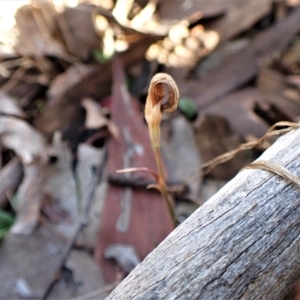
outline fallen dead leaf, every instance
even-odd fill
[[[58,23],[68,47],[69,52],[78,57],[84,61],[88,60],[91,54],[94,49],[99,48],[100,41],[100,37],[96,33],[94,27],[92,18],[93,12],[93,6],[89,5],[79,5],[75,8],[66,8],[62,13],[57,15]]]
[[[4,93],[0,92],[0,113],[1,113],[9,115],[17,116],[21,118],[25,117],[25,113],[22,110],[18,105],[16,100],[10,96]]]
[[[27,5],[23,6],[17,11],[15,16],[16,24],[19,33],[18,36],[18,43],[16,46],[18,52],[24,54],[24,56],[29,56],[42,57],[46,55],[62,56],[67,52],[60,40],[54,38],[57,34],[57,25],[53,16],[57,14],[52,5],[46,1],[38,2],[38,6]],[[44,67],[46,67],[45,63],[43,62]]]
[[[47,151],[46,142],[43,136],[36,130],[24,121],[14,117],[2,116],[0,118],[0,143],[7,148],[13,150],[20,158],[23,164],[27,165],[38,161],[42,164],[46,163],[48,158]]]
[[[41,134],[24,121],[14,117],[2,116],[0,118],[0,144],[5,147],[14,151],[21,160],[23,164],[24,174],[24,178],[18,190],[17,220],[12,228],[12,233],[25,234],[30,234],[33,230],[38,222],[40,208],[41,204],[42,196],[41,192],[44,172],[43,168],[48,159],[47,148],[45,140]]]
[[[236,148],[241,144],[241,141],[237,135],[233,133],[226,119],[222,117],[215,115],[205,115],[203,119],[199,126],[196,130],[196,138],[199,151],[202,160],[206,162],[218,156]],[[213,177],[217,179],[230,180],[237,174],[240,169],[251,162],[251,157],[245,153],[240,153],[231,160],[225,163],[224,165],[215,167],[210,173]]]
[[[118,127],[104,115],[100,105],[91,99],[87,98],[82,101],[82,105],[85,109],[87,114],[85,122],[85,128],[88,129],[100,129],[104,127],[107,127],[112,136],[117,140],[118,140],[120,135]]]
[[[247,88],[240,91],[234,92],[224,97],[221,102],[212,105],[206,108],[201,111],[202,114],[209,114],[221,116],[226,118],[230,125],[234,133],[245,139],[247,135],[252,135],[258,138],[266,133],[268,129],[268,124],[256,114],[254,110],[256,105],[264,103],[264,99],[263,96],[258,89],[252,88]]]
[[[47,92],[48,98],[49,96],[49,101],[53,106],[54,102],[50,100],[54,99],[65,92],[67,90],[73,86],[77,84],[91,71],[92,67],[87,66],[82,64],[75,64],[70,67],[63,73],[55,77],[50,86]]]
[[[273,69],[269,67],[262,67],[260,70],[257,82],[259,90],[268,102],[276,105],[284,111],[287,111],[290,115],[294,117],[300,113],[300,105],[299,107],[300,100],[300,96],[299,89],[296,83],[288,77]]]

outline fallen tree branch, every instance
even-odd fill
[[[271,172],[258,169],[246,169],[241,172],[214,196],[201,207],[189,218],[169,235],[110,295],[107,299],[242,299],[282,299],[289,289],[296,281],[300,273],[299,259],[300,255],[300,190],[298,186]],[[288,169],[292,173],[299,177],[300,153],[299,141],[300,137],[300,129],[296,129],[279,138],[259,159],[270,161]]]

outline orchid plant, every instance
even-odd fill
[[[170,216],[175,228],[176,224],[176,219],[173,204],[167,188],[160,149],[161,148],[160,135],[160,125],[162,118],[162,112],[172,113],[177,109],[179,98],[179,92],[176,84],[172,77],[165,73],[158,73],[151,80],[145,107],[145,118],[148,125],[150,139],[152,148],[154,152],[157,166],[158,174],[146,168],[134,168],[119,170],[119,173],[123,172],[146,171],[150,173],[155,179],[157,184],[148,185],[148,188],[157,188],[161,193],[168,209]]]

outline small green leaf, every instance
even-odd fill
[[[39,111],[39,112],[43,112],[43,111],[45,107],[45,102],[41,99],[39,99],[35,101],[36,106]]]
[[[0,210],[0,230],[5,227],[10,227],[14,222],[14,217],[9,213],[3,210]]]
[[[125,80],[126,84],[128,90],[131,90],[133,87],[136,81],[134,78],[126,76]]]
[[[0,239],[8,232],[10,228],[13,224],[15,220],[13,216],[9,213],[3,210],[0,210]]]
[[[114,51],[108,55],[107,55],[102,51],[99,49],[94,49],[93,52],[93,56],[96,61],[100,63],[104,63],[110,60],[114,54]]]
[[[194,120],[197,116],[198,110],[197,112],[197,108],[195,104],[191,99],[185,97],[181,97],[179,101],[179,108],[180,110],[185,116],[187,118],[190,120]]]

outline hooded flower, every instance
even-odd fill
[[[178,101],[179,95],[178,89],[172,77],[167,74],[163,73],[157,73],[152,79],[150,83],[148,94],[145,107],[145,118],[148,124],[151,141],[153,148],[159,148],[160,140],[160,125],[162,116],[162,112],[166,112],[170,113],[176,110],[178,105]]]

